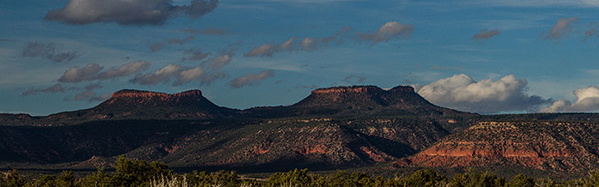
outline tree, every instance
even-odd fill
[[[113,186],[145,186],[149,184],[151,180],[165,176],[171,176],[173,173],[173,171],[168,169],[168,167],[166,164],[157,162],[152,162],[149,164],[143,160],[133,160],[127,159],[122,155],[117,158],[116,164],[116,172],[109,183]]]
[[[507,186],[510,187],[533,187],[535,186],[535,182],[533,178],[531,178],[524,174],[517,174],[513,179],[508,182]]]
[[[471,170],[464,174],[456,174],[453,178],[451,182],[450,181],[451,186],[466,187],[485,187],[504,186],[506,181],[502,178],[498,178],[498,177],[487,172],[476,172]]]
[[[106,172],[104,172],[104,168],[98,168],[97,171],[83,178],[81,182],[83,186],[95,186],[93,187],[100,186],[108,186],[110,185],[111,177],[106,174]]]
[[[400,181],[404,186],[425,187],[429,187],[436,186],[436,184],[442,181],[447,181],[446,177],[438,174],[433,170],[429,168],[424,169],[416,171],[416,172],[409,176],[400,180]]]
[[[295,170],[287,172],[288,173],[280,173],[278,172],[270,176],[266,182],[266,186],[287,186],[291,185],[298,186],[315,186],[315,178],[310,175],[308,169],[304,169],[300,170],[295,169]]]
[[[0,186],[13,187],[21,187],[25,185],[26,183],[25,179],[21,174],[17,173],[19,172],[15,169],[12,170],[7,172],[3,174],[2,178],[0,180]]]

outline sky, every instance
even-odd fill
[[[24,113],[39,115],[90,108],[109,98],[113,92],[123,89],[136,89],[172,93],[195,89],[200,89],[205,97],[220,106],[241,109],[260,106],[274,106],[294,104],[307,96],[316,88],[356,85],[375,85],[385,89],[405,84],[413,86],[420,95],[434,104],[460,110],[485,114],[543,112],[597,112],[599,107],[599,18],[596,13],[599,9],[599,0],[462,0],[458,1],[358,0],[95,0],[21,0],[2,2],[0,8],[0,113]]]

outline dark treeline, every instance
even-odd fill
[[[457,174],[450,178],[439,174],[431,169],[418,170],[408,175],[397,175],[387,178],[379,176],[375,177],[359,172],[348,173],[344,171],[338,171],[334,173],[323,175],[312,173],[306,169],[289,171],[284,173],[275,173],[266,179],[243,178],[234,171],[202,172],[193,171],[192,173],[178,174],[167,168],[165,164],[157,162],[148,162],[141,160],[130,160],[121,156],[117,160],[115,166],[116,172],[109,174],[100,169],[96,172],[82,177],[76,177],[72,171],[64,171],[59,175],[46,175],[36,178],[27,178],[16,170],[0,173],[0,187],[113,187],[128,187],[139,186],[162,187],[210,187],[214,186],[225,187],[251,187],[255,186],[278,187],[330,187],[373,186],[389,187],[402,186],[449,186],[453,187],[504,186],[513,187],[556,186],[599,186],[599,172],[591,172],[585,177],[561,183],[556,182],[550,178],[532,178],[520,173],[510,180],[485,172],[470,171],[462,174]]]

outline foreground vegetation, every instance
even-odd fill
[[[599,186],[599,172],[590,172],[588,176],[559,184],[549,178],[532,178],[522,174],[516,176],[510,180],[485,172],[478,172],[472,171],[461,174],[457,174],[450,178],[439,174],[431,169],[424,169],[405,176],[396,175],[388,178],[379,176],[375,177],[359,172],[348,173],[344,171],[339,171],[326,175],[322,175],[311,173],[307,169],[295,170],[284,173],[275,173],[266,179],[243,178],[234,171],[222,171],[209,173],[195,171],[185,174],[178,174],[167,168],[165,164],[157,162],[148,163],[142,160],[131,160],[120,156],[116,162],[115,168],[116,172],[110,174],[105,172],[101,169],[89,175],[77,178],[72,171],[64,171],[59,175],[46,175],[36,178],[27,178],[16,170],[0,173],[0,187],[20,187],[24,186],[37,187],[109,187],[113,186],[122,187],[139,186],[162,187],[207,187],[217,186],[221,187],[254,186],[281,187],[304,186],[326,187],[365,186],[381,186],[385,187],[402,186],[453,186],[458,187],[481,186],[515,186],[519,187],[548,186]]]

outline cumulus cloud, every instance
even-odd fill
[[[264,70],[259,73],[255,74],[250,73],[237,78],[229,82],[229,85],[233,87],[234,88],[240,88],[244,86],[252,85],[256,85],[260,83],[260,81],[261,81],[274,76],[274,71],[272,70]]]
[[[556,26],[555,24],[546,36],[544,36],[545,41],[546,40],[556,40],[560,39],[571,31],[571,24],[579,19],[577,18],[579,17],[573,17],[569,18],[561,18],[557,21]],[[541,36],[545,35],[544,34],[543,32]]]
[[[558,112],[565,111],[573,104],[570,101],[562,99],[555,101],[553,104],[547,107],[540,110],[539,112],[544,113],[554,113]]]
[[[131,82],[143,85],[154,85],[162,83],[164,84],[172,82],[174,86],[180,85],[194,81],[200,81],[202,85],[208,85],[212,82],[221,78],[226,77],[224,73],[220,72],[211,72],[206,70],[203,66],[191,67],[183,67],[179,65],[173,64],[169,64],[163,68],[152,73],[143,74],[139,74],[129,81]]]
[[[194,68],[193,68],[181,71],[178,76],[175,82],[174,81],[174,85],[179,85],[195,80],[201,79],[205,74],[205,72],[202,67],[196,67]]]
[[[138,26],[147,25],[162,25],[169,19],[177,17],[182,14],[194,19],[196,19],[216,8],[219,2],[215,0],[206,1],[204,0],[193,0],[190,5],[184,5],[182,6],[174,5],[172,0],[80,0],[69,0],[65,6],[61,9],[50,10],[43,19],[51,21],[61,21],[70,24],[78,25],[102,22],[115,22],[121,25],[134,25]]]
[[[212,54],[209,52],[204,52],[200,50],[190,49],[184,51],[184,54],[188,54],[190,56],[182,58],[182,61],[188,60],[195,61],[200,61],[206,58]]]
[[[494,29],[489,31],[488,29],[484,29],[472,37],[472,40],[479,41],[479,42],[483,42],[492,37],[496,35],[500,34],[498,30],[499,29]]]
[[[572,103],[570,101],[562,99],[556,101],[551,105],[547,107],[540,110],[540,112],[550,113],[559,112],[584,112],[595,111],[599,110],[599,88],[592,86],[580,89],[573,92],[577,99],[576,102]]]
[[[67,82],[74,83],[89,80],[95,80],[96,74],[101,71],[103,67],[96,63],[91,63],[81,68],[75,67],[73,67],[68,70],[60,77],[58,81],[63,82]]]
[[[366,33],[356,33],[357,40],[362,41],[371,42],[371,45],[381,42],[388,41],[393,38],[402,36],[405,39],[409,38],[413,30],[413,25],[409,24],[403,24],[396,22],[387,22],[379,28],[379,30],[372,34]]]
[[[202,63],[205,66],[213,70],[218,70],[222,68],[228,64],[232,61],[232,56],[234,55],[233,50],[229,50],[229,51],[221,53],[221,54]]]
[[[276,50],[281,51],[291,51],[295,49],[294,43],[297,38],[298,37],[291,37],[291,38],[279,45],[276,49]]]
[[[310,37],[306,37],[308,38],[304,38],[300,43],[300,47],[301,46],[303,50],[310,51],[316,50],[317,46],[315,39]]]
[[[32,88],[22,93],[21,95],[24,96],[34,95],[38,93],[57,93],[59,92],[64,93],[64,89],[61,84],[56,84],[47,88],[38,89]]]
[[[61,52],[56,52],[56,48],[54,44],[53,43],[45,44],[37,42],[29,42],[23,50],[21,54],[22,57],[31,57],[29,58],[40,57],[45,58],[57,63],[65,61],[67,62],[72,60],[82,55],[78,52],[73,51]]]
[[[206,35],[211,35],[220,36],[229,34],[225,30],[216,28],[194,29],[196,28],[184,28],[186,29],[182,29],[181,31],[193,34]]]
[[[103,67],[96,63],[92,63],[85,66],[81,68],[77,67],[73,67],[66,71],[57,81],[63,82],[70,83],[75,83],[83,81],[104,80],[110,79],[132,75],[138,72],[142,71],[146,69],[150,66],[150,63],[145,61],[134,61],[118,67],[112,67],[106,71],[102,72]]]
[[[139,74],[137,75],[132,79],[129,82],[136,83],[143,85],[154,85],[156,84],[170,81],[171,77],[178,74],[180,71],[181,67],[182,66],[173,64],[169,64],[163,68],[154,72],[155,73]]]
[[[313,51],[319,48],[323,47],[328,46],[329,43],[337,40],[338,45],[342,43],[343,34],[351,30],[351,27],[343,27],[340,31],[330,36],[322,38],[308,37],[303,38],[299,43],[299,47],[295,41],[299,38],[297,37],[292,37],[285,41],[280,44],[274,44],[270,43],[261,45],[252,49],[248,52],[243,55],[249,57],[253,57],[257,56],[264,57],[272,57],[273,54],[279,52],[289,52],[297,50],[309,51]]]
[[[273,50],[277,47],[275,47],[271,44],[264,44],[262,45],[257,47],[244,54],[244,56],[249,57],[260,56],[262,57],[267,56],[271,57],[273,53]]]
[[[145,85],[167,84],[171,84],[175,86],[185,84],[191,82],[200,82],[200,85],[208,85],[216,80],[227,77],[225,73],[220,70],[231,62],[237,43],[233,43],[225,47],[218,55],[208,58],[213,53],[207,52],[202,52],[201,50],[191,49],[185,51],[184,53],[190,55],[189,57],[185,57],[182,61],[189,60],[202,61],[199,66],[187,67],[175,64],[170,64],[152,73],[141,74],[137,74],[133,79],[129,80],[130,82]]]
[[[508,75],[496,81],[488,79],[477,82],[468,76],[463,74],[459,74],[448,78],[441,79],[428,85],[425,85],[416,92],[429,101],[435,104],[460,110],[473,112],[488,113],[506,112],[510,111],[535,110],[541,105],[550,102],[550,100],[544,99],[539,96],[533,95],[531,96],[525,93],[527,83],[526,79],[517,79],[512,75]]]
[[[591,22],[589,26],[589,30],[585,31],[585,36],[584,41],[585,41],[590,38],[594,36],[599,37],[599,24],[597,22],[593,21],[594,22]]]

